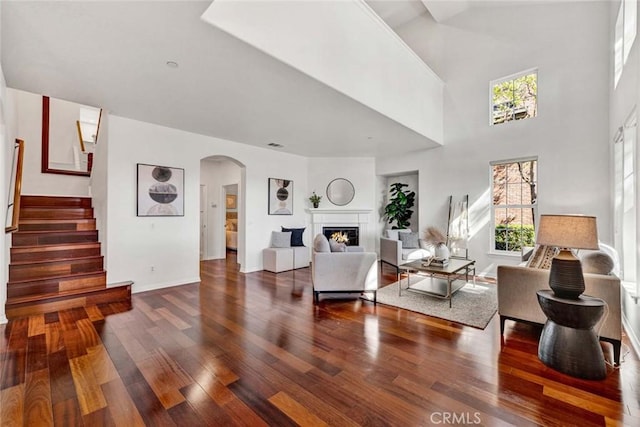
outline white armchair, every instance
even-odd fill
[[[314,297],[314,302],[319,302],[319,293],[352,293],[373,292],[373,301],[376,302],[376,294],[378,286],[377,254],[372,252],[331,252],[328,239],[323,235],[319,233],[314,240],[312,256],[312,278]]]
[[[396,269],[396,274],[399,274],[399,266],[405,263],[431,256],[433,255],[432,251],[427,249],[428,245],[422,239],[418,239],[418,247],[407,248],[403,248],[403,243],[400,239],[400,234],[412,232],[407,229],[405,230],[386,230],[387,236],[380,237],[380,261],[393,267]]]

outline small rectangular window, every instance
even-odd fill
[[[492,252],[520,252],[523,247],[530,247],[535,245],[535,217],[538,193],[537,184],[538,180],[537,173],[537,158],[528,158],[515,160],[491,162],[492,192],[492,219],[493,229],[491,241],[492,245]]]
[[[528,70],[528,71],[497,80],[491,81],[491,115],[490,122],[492,125],[529,118],[536,117],[537,113],[537,70]]]
[[[624,0],[624,54],[623,63],[626,64],[629,55],[631,51],[631,48],[635,40],[637,31],[637,0]]]

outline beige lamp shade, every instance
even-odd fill
[[[553,246],[562,248],[583,249],[598,249],[598,239],[597,232],[596,217],[580,215],[541,215],[536,243],[540,245]]]

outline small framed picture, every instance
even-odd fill
[[[284,179],[270,178],[268,180],[268,215],[293,215],[293,181]]]
[[[184,216],[184,169],[162,166],[143,164],[137,164],[137,216]]]
[[[227,194],[226,197],[226,209],[237,209],[237,195],[233,194]]]

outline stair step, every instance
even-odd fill
[[[126,285],[110,287],[100,287],[89,289],[74,290],[21,297],[12,297],[7,299],[5,308],[7,319],[13,319],[19,317],[29,316],[91,305],[95,305],[104,303],[127,302],[130,307],[131,295],[131,283]]]
[[[76,243],[53,245],[25,246],[13,247],[10,251],[10,255],[11,263],[15,264],[19,263],[43,261],[57,259],[64,259],[78,257],[96,256],[101,254],[101,247],[99,242],[90,242],[86,243]]]
[[[19,231],[60,231],[65,230],[69,231],[90,230],[96,230],[96,220],[92,218],[90,219],[54,219],[50,220],[44,219],[29,219],[25,220],[21,219],[18,226]]]
[[[25,246],[46,245],[87,242],[98,242],[98,230],[83,230],[81,231],[19,231],[12,234],[12,242],[13,246]]]
[[[87,197],[63,196],[33,196],[29,195],[27,196],[21,196],[20,202],[22,207],[45,207],[58,206],[77,207],[90,208],[92,205],[91,198]]]
[[[9,267],[9,278],[5,308],[6,317],[10,319],[105,303],[118,303],[131,307],[131,282],[118,286],[106,286],[106,278],[96,224],[90,198],[81,197],[39,196],[22,196],[21,201],[19,231],[12,234],[11,263]]]
[[[20,219],[84,219],[82,218],[90,219],[94,217],[93,208],[73,207],[20,207]]]
[[[82,273],[66,275],[62,275],[58,277],[52,277],[44,279],[9,282],[7,285],[7,298],[22,297],[30,295],[62,292],[72,290],[80,290],[84,288],[89,288],[104,287],[106,284],[106,271],[97,271],[99,272]]]
[[[28,280],[36,280],[65,275],[99,271],[103,271],[103,257],[99,255],[89,257],[61,259],[22,263],[9,264],[9,283]]]

